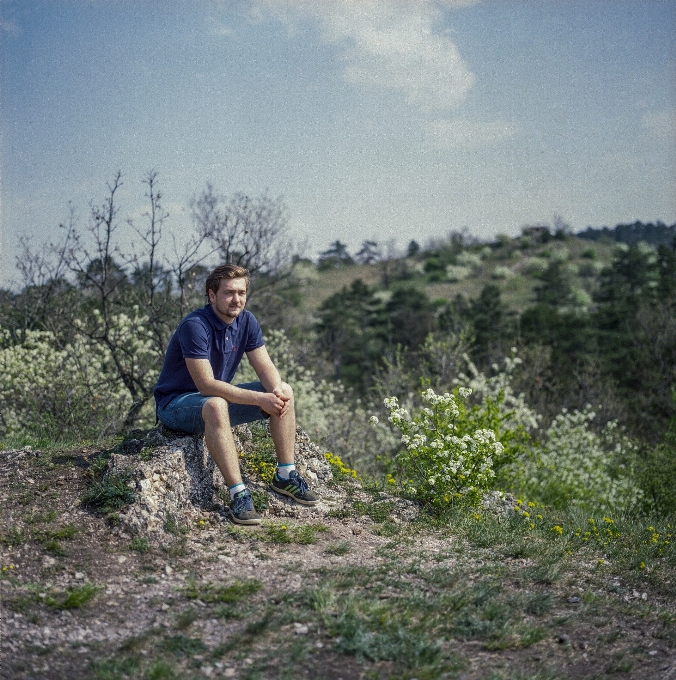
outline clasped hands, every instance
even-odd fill
[[[271,392],[262,393],[262,403],[260,404],[260,408],[267,413],[282,418],[289,412],[291,398],[283,394],[282,387],[277,387]]]

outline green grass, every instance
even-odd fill
[[[171,513],[167,513],[166,519],[164,525],[164,530],[173,535],[178,536],[188,534],[190,530],[189,525],[180,523]]]
[[[151,551],[151,547],[147,538],[145,537],[135,537],[132,541],[129,546],[130,550],[138,552],[141,554],[146,554]]]
[[[135,498],[135,491],[129,486],[130,478],[129,474],[109,474],[99,481],[94,481],[81,497],[82,503],[102,513],[106,514],[120,509],[133,502]]]
[[[351,547],[349,541],[342,541],[332,545],[327,546],[324,552],[329,555],[340,556],[347,554],[351,551]]]
[[[235,603],[256,593],[263,587],[259,581],[253,580],[236,580],[228,585],[217,585],[210,582],[199,584],[193,580],[189,580],[187,585],[181,591],[182,595],[190,599],[198,599],[203,602],[214,603]]]
[[[42,512],[34,511],[29,514],[23,516],[23,522],[30,525],[33,524],[39,524],[52,522],[58,515],[57,511],[53,510]]]
[[[174,627],[179,630],[184,630],[190,627],[195,621],[199,619],[199,613],[194,607],[190,607],[178,615],[175,620]]]
[[[72,609],[78,609],[91,602],[101,589],[101,587],[94,584],[87,583],[73,589],[67,589],[65,593],[57,596],[49,596],[45,599],[45,603],[54,608],[63,610]]]
[[[21,528],[15,527],[11,527],[6,530],[0,538],[0,542],[10,547],[20,546],[27,541],[27,537]]]
[[[174,670],[174,665],[161,660],[152,664],[143,676],[144,680],[173,680],[179,677]]]
[[[280,544],[312,544],[316,542],[318,534],[329,531],[327,526],[319,524],[304,524],[298,525],[269,523],[265,527],[261,538],[268,542]]]
[[[180,634],[179,635],[169,636],[165,637],[159,644],[159,648],[165,651],[169,652],[178,657],[190,657],[205,651],[206,647],[200,639],[187,637]]]
[[[138,657],[127,657],[123,658],[99,659],[93,660],[90,665],[90,670],[92,674],[92,680],[120,680],[133,676],[140,667],[140,661]]]

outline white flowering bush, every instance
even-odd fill
[[[448,281],[455,282],[460,281],[466,279],[472,274],[472,270],[469,266],[452,265],[446,265],[446,277]]]
[[[463,251],[458,254],[456,258],[457,264],[461,266],[468,267],[473,270],[477,270],[481,269],[482,264],[482,260],[481,255],[473,252],[467,251]]]
[[[513,347],[511,356],[505,358],[502,371],[497,364],[493,364],[494,375],[489,377],[478,370],[467,354],[462,354],[467,367],[467,372],[460,372],[453,382],[460,387],[470,391],[474,396],[470,413],[472,422],[481,427],[493,430],[504,447],[503,457],[495,463],[498,468],[525,453],[530,442],[531,434],[538,429],[540,417],[527,403],[523,394],[516,394],[511,384],[514,372],[522,362]]]
[[[117,425],[132,403],[127,390],[112,379],[107,357],[100,352],[93,352],[91,347],[79,334],[71,344],[60,347],[54,335],[49,332],[28,331],[22,344],[8,344],[8,332],[3,330],[3,339],[7,344],[0,351],[0,432],[3,436],[20,437],[28,434],[61,437],[76,433],[86,436],[96,436]]]
[[[618,512],[632,507],[641,500],[642,491],[633,481],[633,470],[629,462],[634,458],[635,448],[631,441],[620,432],[616,421],[609,422],[598,435],[589,427],[596,414],[588,407],[582,411],[569,412],[565,409],[556,417],[546,433],[544,443],[516,463],[514,470],[514,478],[520,490],[534,498],[555,507],[565,507],[572,504],[591,512]]]
[[[499,265],[494,268],[492,275],[493,279],[504,279],[513,277],[514,273],[508,266]]]
[[[489,487],[494,476],[494,459],[502,457],[503,447],[493,430],[482,428],[473,429],[473,423],[464,404],[464,400],[470,393],[469,389],[459,388],[455,394],[447,393],[438,396],[431,388],[421,394],[424,406],[412,415],[405,409],[400,407],[396,397],[385,398],[385,405],[389,411],[389,420],[401,433],[401,442],[405,445],[396,458],[400,469],[400,483],[404,492],[426,504],[439,509],[458,501],[475,504],[480,500],[482,492]]]
[[[542,275],[547,268],[547,260],[543,258],[539,257],[529,257],[524,266],[524,270],[527,275],[534,276],[538,276]]]
[[[12,343],[9,331],[0,329],[0,435],[14,437],[29,435],[47,436],[51,438],[96,437],[116,430],[133,404],[131,393],[121,376],[121,372],[152,384],[156,381],[158,364],[149,330],[143,324],[148,320],[135,310],[133,315],[120,314],[109,318],[109,336],[117,345],[117,362],[108,346],[92,337],[103,322],[95,312],[88,321],[86,334],[84,324],[77,321],[71,342],[63,343],[51,332],[27,331],[22,343]]]

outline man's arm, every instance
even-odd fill
[[[274,392],[277,388],[281,389],[282,381],[279,373],[272,361],[264,345],[252,351],[247,353],[247,357],[264,388],[269,392]]]
[[[254,405],[258,406],[264,411],[272,415],[281,416],[287,412],[287,400],[280,397],[272,391],[264,393],[242,389],[214,378],[212,367],[208,359],[199,359],[185,358],[186,366],[199,392],[204,396],[220,397],[231,403]],[[264,387],[268,389],[267,383],[261,380]]]
[[[285,415],[288,409],[288,405],[289,397],[284,394],[281,377],[270,357],[265,346],[263,346],[247,353],[247,357],[250,363],[266,391],[272,393],[285,402],[285,407],[279,415]]]

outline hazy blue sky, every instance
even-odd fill
[[[17,235],[32,234],[39,240],[58,237],[58,223],[66,218],[71,200],[84,224],[90,199],[100,202],[115,171],[122,170],[126,182],[120,195],[123,216],[139,217],[144,207],[143,175],[157,169],[174,231],[185,234],[190,227],[188,202],[210,182],[221,193],[269,191],[286,199],[294,236],[308,239],[311,256],[339,237],[354,250],[363,239],[396,240],[400,246],[464,228],[481,238],[518,233],[524,224],[549,223],[556,212],[576,230],[633,220],[676,222],[676,0],[350,0],[152,0],[0,0],[1,77],[2,255],[3,281],[12,273]]]

